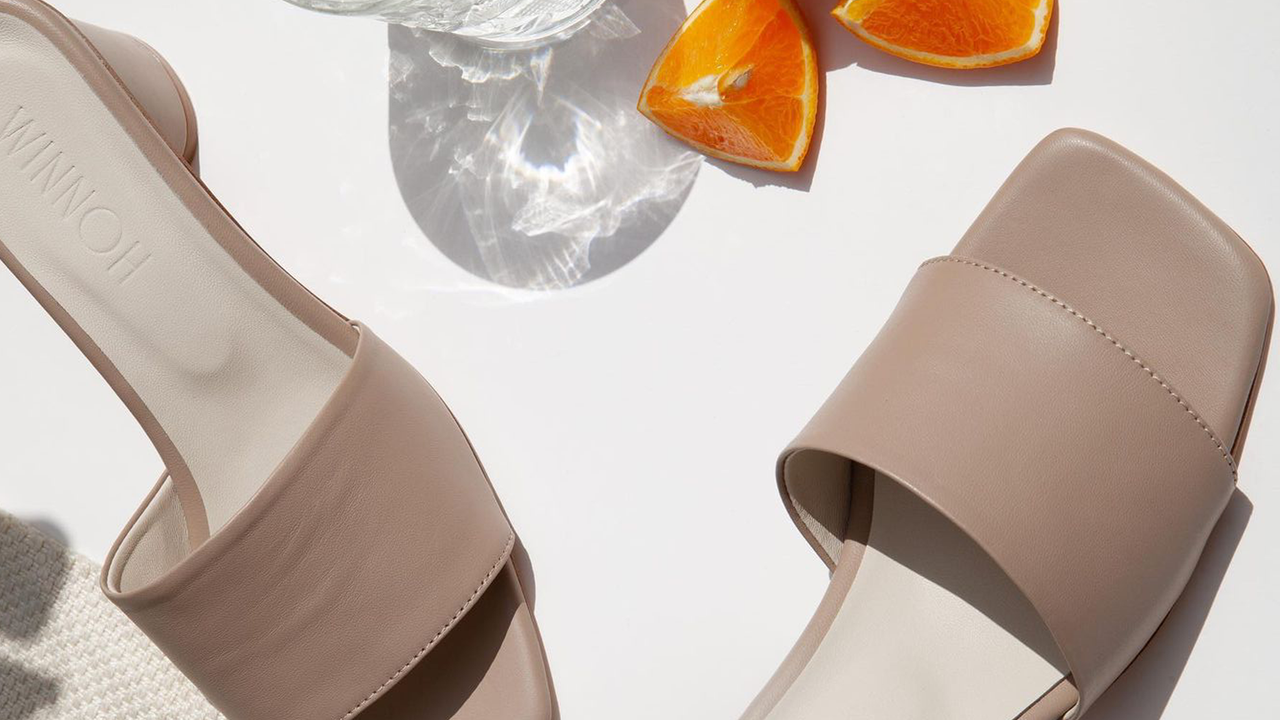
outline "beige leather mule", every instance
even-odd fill
[[[334,312],[285,273],[248,237],[191,172],[196,136],[189,102],[166,64],[132,38],[76,25],[39,0],[0,0],[0,258],[58,322],[124,401],[155,444],[167,471],[123,533],[103,567],[105,591],[230,720],[393,718],[403,720],[554,718],[554,697],[538,631],[511,556],[516,537],[471,446],[446,406],[416,371],[365,327]]]
[[[1273,312],[1272,288],[1261,261],[1233,231],[1168,177],[1116,144],[1086,131],[1066,130],[1051,135],[1029,154],[950,255],[923,263],[885,326],[821,410],[780,458],[777,478],[787,508],[800,531],[834,572],[828,592],[799,641],[745,715],[746,720],[1053,720],[1081,715],[1122,672],[1152,636],[1183,589],[1210,533],[1235,489],[1237,467],[1266,357]]]

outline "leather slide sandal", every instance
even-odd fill
[[[0,258],[56,320],[127,405],[155,445],[166,470],[103,564],[104,591],[229,720],[392,718],[399,720],[542,720],[555,717],[555,700],[538,630],[511,555],[516,537],[471,446],[447,407],[419,374],[366,327],[337,314],[285,273],[253,242],[201,184],[175,149],[190,138],[167,142],[144,92],[125,90],[128,74],[108,66],[107,53],[70,21],[39,0],[0,0]]]
[[[833,572],[829,590],[800,639],[745,715],[746,720],[1055,720],[1082,715],[1142,650],[1183,590],[1210,533],[1235,489],[1237,468],[1266,354],[1273,312],[1272,286],[1259,259],[1233,231],[1164,174],[1116,144],[1092,133],[1064,129],[1043,140],[1012,175],[951,254],[922,264],[890,319],[828,401],[778,461],[779,486],[792,520]]]

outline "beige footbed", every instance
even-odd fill
[[[850,585],[844,577],[833,578],[832,587],[840,606],[820,646],[770,713],[767,720],[913,720],[919,718],[946,718],[950,720],[987,720],[1016,717],[1067,674],[1066,666],[1036,612],[986,553],[935,510],[893,480],[875,476],[871,528],[860,562],[840,563],[836,575],[857,573]]]
[[[190,468],[203,499],[212,534],[248,500],[303,433],[343,375],[351,359],[284,309],[222,249],[167,185],[77,71],[42,34],[8,16],[0,15],[5,69],[0,74],[0,194],[21,203],[23,211],[0,214],[0,235],[15,258],[95,342],[165,429]],[[141,585],[164,567],[151,563],[148,571],[125,576]],[[135,551],[136,567],[148,567],[150,558]]]

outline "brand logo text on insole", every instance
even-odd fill
[[[58,143],[40,125],[25,107],[19,105],[9,116],[0,132],[0,153],[7,166],[19,172],[52,212],[73,231],[81,247],[90,253],[101,258],[105,273],[115,284],[124,284],[146,265],[152,254],[140,241],[128,238],[121,217],[104,203],[98,192],[80,169],[71,161]]]

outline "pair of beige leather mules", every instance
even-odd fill
[[[554,693],[536,623],[511,556],[516,536],[464,433],[429,384],[367,328],[336,313],[281,270],[226,213],[195,176],[195,118],[184,90],[162,59],[133,38],[71,22],[38,0],[0,0],[0,256],[110,383],[153,440],[168,470],[120,537],[103,570],[103,589],[231,720],[398,719],[545,720],[556,716]],[[1273,311],[1271,285],[1261,262],[1235,233],[1166,176],[1108,140],[1082,131],[1059,131],[1036,147],[949,256],[924,262],[884,329],[778,464],[779,487],[794,522],[833,572],[830,589],[804,634],[745,715],[748,720],[1046,720],[1080,716],[1140,652],[1180,593],[1230,496],[1266,356]]]

